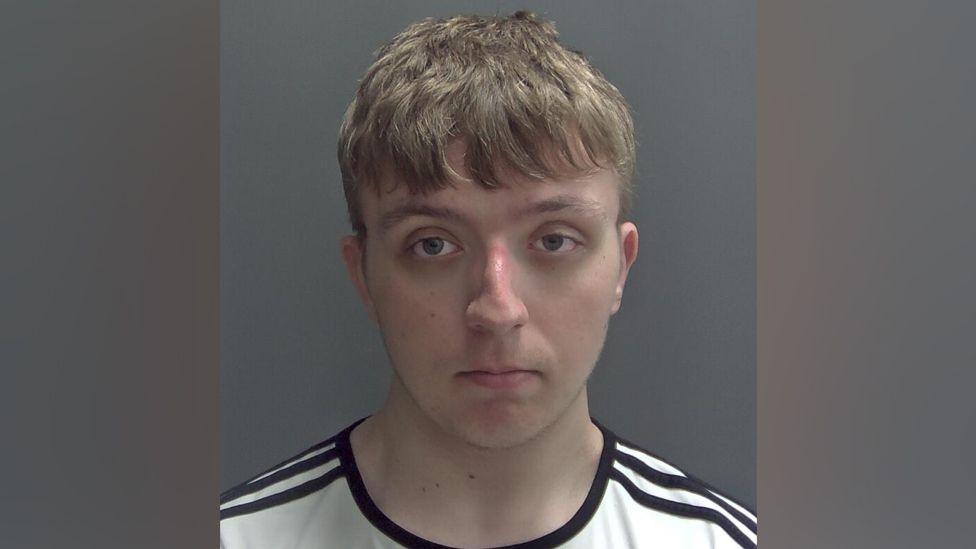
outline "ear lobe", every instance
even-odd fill
[[[367,311],[371,319],[376,323],[377,319],[374,305],[372,301],[366,281],[364,269],[363,259],[365,251],[363,242],[356,235],[350,235],[342,238],[340,242],[340,248],[342,257],[346,267],[347,273]]]
[[[615,298],[611,310],[611,315],[616,313],[621,306],[623,291],[630,268],[638,256],[639,240],[636,225],[630,222],[627,222],[620,225],[619,230],[619,239],[621,248],[620,253],[620,265],[619,274],[615,291]]]

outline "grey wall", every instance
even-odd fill
[[[221,486],[223,490],[295,453],[376,409],[385,394],[389,367],[382,346],[345,277],[336,243],[348,229],[334,149],[339,120],[376,47],[414,20],[463,12],[508,13],[526,7],[557,23],[565,45],[584,51],[632,103],[637,127],[639,192],[634,218],[641,232],[641,250],[627,287],[621,312],[612,320],[607,345],[590,385],[592,414],[621,435],[665,457],[755,507],[756,480],[755,55],[755,1],[549,2],[270,2],[226,0],[221,3]]]

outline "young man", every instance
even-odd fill
[[[585,384],[599,357],[610,318],[620,307],[625,281],[638,252],[638,229],[626,220],[634,161],[633,125],[623,98],[582,56],[562,48],[552,25],[521,11],[509,17],[460,17],[415,23],[379,51],[345,117],[339,138],[339,158],[354,235],[342,240],[342,255],[356,291],[381,331],[394,372],[388,398],[376,414],[224,494],[221,499],[221,545],[227,549],[278,547],[755,547],[756,519],[750,511],[590,420]]]

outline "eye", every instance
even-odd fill
[[[430,237],[419,240],[411,246],[411,251],[416,255],[420,257],[438,257],[447,255],[457,250],[458,246],[442,238],[436,237]]]
[[[577,241],[567,236],[559,234],[552,234],[541,237],[532,244],[539,244],[543,250],[551,252],[559,252],[563,253],[573,251],[579,245]]]

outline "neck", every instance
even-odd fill
[[[585,387],[565,412],[529,440],[512,447],[487,449],[474,446],[444,430],[419,409],[409,396],[398,390],[395,384],[382,409],[352,432],[353,449],[368,491],[376,504],[394,521],[419,534],[425,531],[434,539],[451,544],[485,543],[498,545],[541,536],[567,522],[582,504],[594,479],[603,443],[602,435],[589,418]],[[474,537],[452,537],[459,530]],[[492,539],[477,536],[480,531],[497,537]],[[510,530],[508,534],[497,538],[501,530]]]

